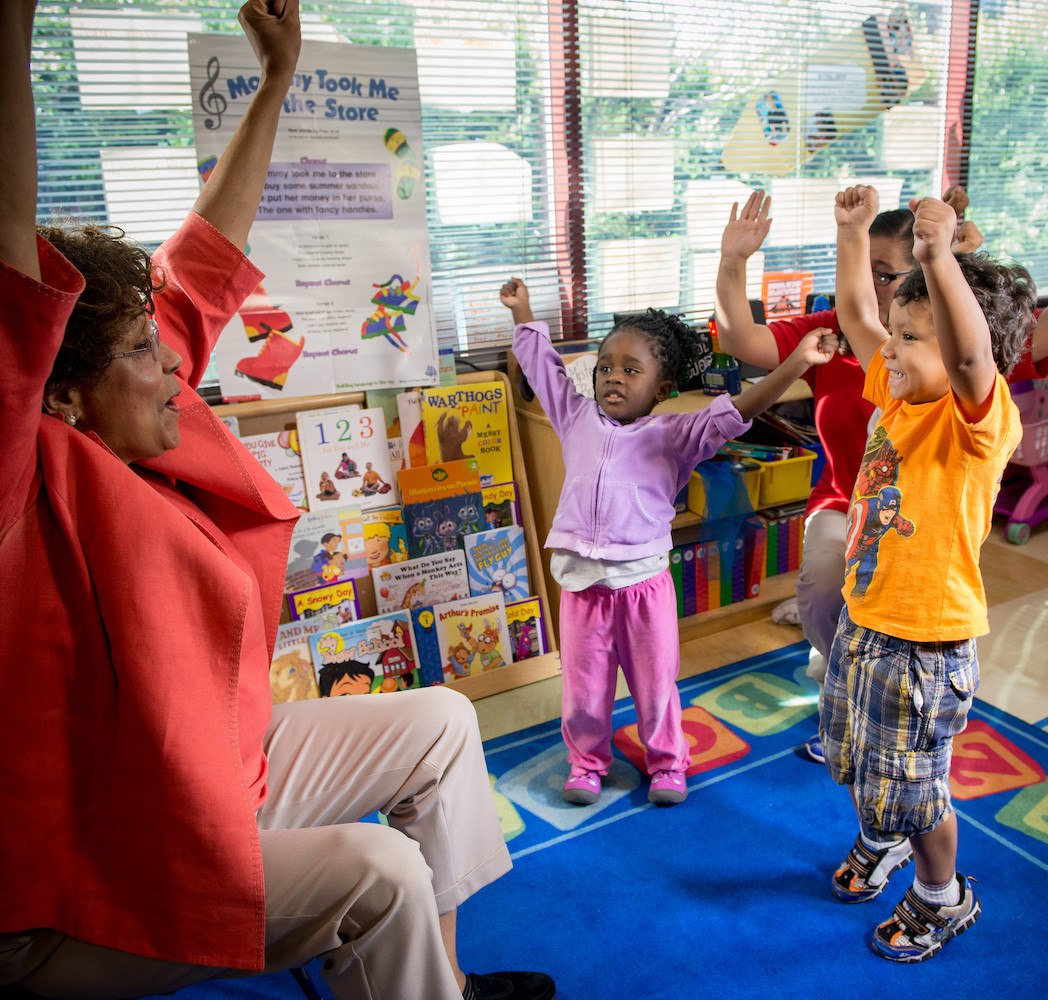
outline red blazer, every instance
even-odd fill
[[[153,258],[167,270],[168,285],[156,303],[162,338],[182,354],[181,443],[144,469],[123,464],[99,439],[41,414],[42,390],[83,278],[49,245],[41,241],[42,285],[0,264],[0,428],[4,433],[0,457],[0,669],[3,677],[0,722],[0,932],[46,927],[107,947],[181,962],[257,969],[263,966],[265,900],[254,798],[242,761],[261,758],[261,737],[268,719],[268,669],[278,621],[287,551],[298,510],[190,387],[198,383],[218,334],[261,276],[242,254],[201,218],[193,215]]]

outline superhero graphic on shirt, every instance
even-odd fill
[[[861,468],[856,481],[855,494],[848,514],[847,533],[846,566],[848,572],[855,566],[855,580],[851,595],[859,597],[864,596],[873,580],[877,567],[880,541],[889,530],[895,530],[902,538],[914,535],[915,525],[900,514],[902,493],[895,485],[901,457],[888,440],[882,427],[878,427],[868,443]]]

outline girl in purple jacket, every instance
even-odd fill
[[[654,309],[618,322],[600,344],[594,376],[595,399],[578,392],[550,340],[546,323],[533,321],[526,285],[515,277],[502,286],[501,297],[517,324],[512,350],[561,442],[566,476],[546,546],[552,549],[550,571],[561,588],[559,636],[563,678],[562,729],[571,770],[562,794],[567,801],[583,805],[595,803],[611,765],[612,709],[620,665],[636,706],[639,735],[646,748],[645,765],[650,776],[649,801],[663,806],[682,802],[687,796],[685,773],[692,760],[681,724],[681,706],[676,684],[680,655],[675,592],[668,566],[674,501],[695,467],[740,433],[812,365],[829,362],[837,347],[837,336],[825,329],[813,330],[776,370],[735,398],[718,395],[708,408],[689,413],[651,414],[694,365],[698,351],[694,334],[679,318]]]

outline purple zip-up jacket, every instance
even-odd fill
[[[552,347],[545,322],[537,321],[517,326],[512,348],[523,372],[561,441],[566,477],[545,547],[570,550],[591,559],[628,561],[666,552],[672,547],[671,522],[675,514],[674,500],[697,465],[712,456],[723,443],[750,428],[726,394],[717,396],[708,408],[696,412],[649,415],[624,426],[602,412],[595,400],[577,392],[561,358]]]

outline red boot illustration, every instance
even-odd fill
[[[244,358],[239,361],[235,368],[235,374],[277,390],[283,390],[290,369],[300,356],[304,346],[304,336],[296,340],[280,330],[271,330],[257,356]]]

